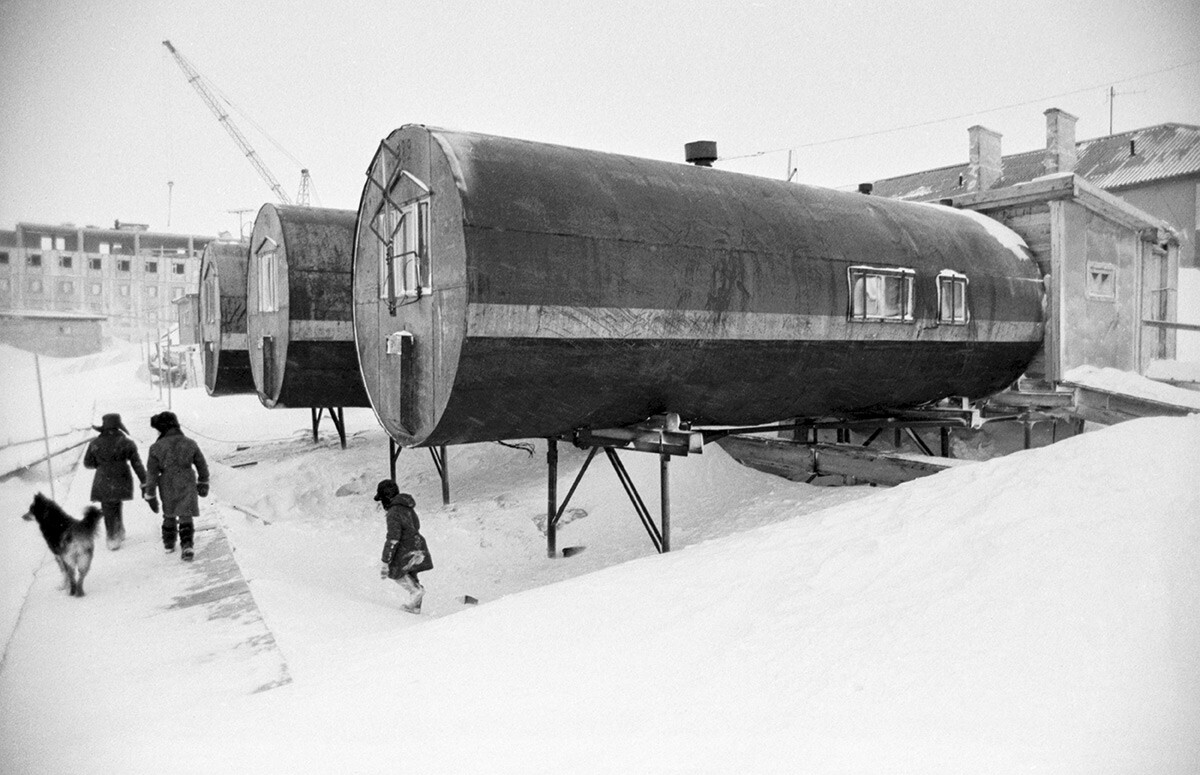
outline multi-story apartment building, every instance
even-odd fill
[[[110,228],[18,223],[13,231],[0,230],[0,311],[81,312],[107,316],[106,334],[136,341],[174,326],[176,306],[171,301],[197,289],[201,254],[212,237],[151,232],[145,225],[116,223]]]

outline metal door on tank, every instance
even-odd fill
[[[263,383],[261,387],[263,394],[269,396],[275,396],[276,373],[275,360],[275,337],[267,336],[261,339]]]

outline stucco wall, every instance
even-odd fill
[[[1060,374],[1064,375],[1076,366],[1087,365],[1137,371],[1138,256],[1141,249],[1140,238],[1135,231],[1113,223],[1075,203],[1064,201],[1056,204],[1061,214],[1062,237],[1057,243],[1056,267],[1059,307],[1061,311]],[[1089,292],[1089,269],[1102,266],[1114,267],[1114,299],[1103,299]]]
[[[1113,193],[1138,208],[1165,221],[1178,231],[1180,236],[1179,267],[1197,267],[1197,217],[1199,181],[1195,178],[1178,181],[1169,181],[1132,189],[1117,191]]]

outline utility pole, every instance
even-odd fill
[[[253,211],[253,208],[242,208],[240,209],[228,210],[227,212],[231,214],[237,214],[239,219],[239,240],[245,239],[244,230],[244,223],[243,214]]]

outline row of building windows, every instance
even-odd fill
[[[36,294],[45,293],[46,284],[41,277],[25,278],[24,288],[26,292]],[[72,280],[59,280],[55,286],[59,294],[74,294],[76,290],[76,283]],[[99,296],[103,294],[103,283],[93,282],[86,285],[88,295]],[[6,277],[0,277],[0,293],[9,293],[13,290],[12,278]],[[148,298],[160,298],[160,288],[156,286],[143,286],[143,294]],[[128,297],[132,295],[132,286],[126,282],[116,286],[117,295]],[[174,286],[170,289],[171,299],[178,299],[184,295],[185,289],[181,286]]]
[[[43,263],[43,258],[41,254],[27,254],[26,259],[26,265],[30,267],[41,267]],[[116,266],[118,272],[131,272],[133,264],[132,259],[116,259]],[[58,256],[58,264],[60,268],[74,269],[74,256]],[[158,273],[160,261],[156,260],[146,260],[143,265],[143,270],[147,273]],[[87,258],[89,270],[102,271],[103,267],[103,259],[96,257]],[[182,262],[175,261],[170,264],[172,273],[176,275],[185,275],[187,266]],[[0,266],[9,265],[10,261],[9,253],[0,251]]]

